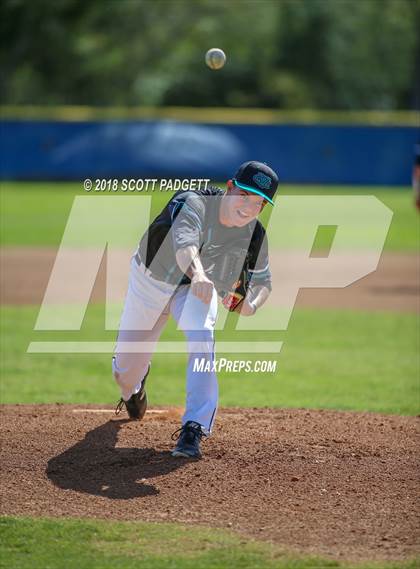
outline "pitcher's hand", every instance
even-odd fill
[[[210,303],[213,295],[214,284],[205,275],[201,274],[195,274],[191,280],[191,291],[194,295],[208,305]]]

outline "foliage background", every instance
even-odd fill
[[[420,98],[415,78],[420,72],[420,0],[233,0],[229,2],[218,0],[92,0],[88,2],[73,0],[47,1],[3,0],[0,9],[0,61],[2,89],[0,93],[0,104],[162,106],[160,105],[338,109],[409,109],[418,107]],[[224,70],[215,73],[205,67],[203,61],[205,50],[217,46],[223,48],[229,58]]]

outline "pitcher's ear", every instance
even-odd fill
[[[227,182],[227,188],[228,190],[232,190],[232,189],[234,186],[233,182],[230,178]]]

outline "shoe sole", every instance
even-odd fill
[[[143,396],[140,402],[141,407],[140,408],[135,414],[130,413],[130,412],[126,405],[126,410],[128,414],[130,420],[135,421],[141,421],[146,413],[147,407],[147,396],[145,392],[143,392]]]
[[[145,389],[146,381],[148,376],[150,372],[150,367],[152,366],[149,366],[148,370],[144,378],[142,383],[142,387],[143,395],[141,401],[141,407],[140,411],[138,415],[131,415],[127,407],[126,409],[129,416],[129,419],[133,421],[141,421],[144,417],[145,413],[146,415],[148,401],[147,400],[147,395]]]
[[[185,452],[175,450],[171,452],[172,457],[192,458],[198,458],[198,459],[202,458],[202,455],[192,455]]]

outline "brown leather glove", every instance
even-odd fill
[[[239,308],[242,303],[243,302],[247,292],[249,283],[249,274],[247,268],[243,267],[245,268],[241,272],[240,279],[232,284],[232,290],[226,292],[222,299],[222,303],[227,310],[232,312]]]

